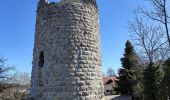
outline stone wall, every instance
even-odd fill
[[[103,100],[104,96],[103,91],[103,87],[101,63],[100,36],[99,27],[99,19],[97,5],[93,5],[96,3],[90,3],[78,2],[75,0],[73,2],[47,3],[43,1],[45,0],[40,0],[37,13],[36,26],[35,41],[33,53],[33,65],[32,69],[31,90],[31,97],[35,100]]]

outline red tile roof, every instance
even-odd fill
[[[108,83],[110,81],[112,81],[112,85],[113,84],[117,83],[114,81],[119,80],[115,77],[103,77],[103,81],[104,85]]]

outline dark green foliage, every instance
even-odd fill
[[[161,81],[161,73],[159,67],[160,66],[155,66],[154,63],[150,62],[152,63],[149,63],[148,67],[145,69],[144,74],[144,100],[161,100],[161,97],[160,93],[161,87],[160,88],[161,84],[160,85]]]
[[[156,81],[155,78],[155,68],[153,67],[153,63],[150,63],[146,69],[145,68],[144,77],[145,81],[144,82],[144,90],[145,100],[150,100],[152,98],[154,100],[155,100],[155,96],[156,97],[154,92],[155,92],[154,88],[156,88],[154,86]]]
[[[162,96],[163,100],[168,100],[169,97],[170,99],[170,58],[165,62],[164,66],[165,65],[163,70],[164,72],[164,76],[162,80]]]
[[[138,64],[134,69],[133,67],[133,77],[132,78],[134,83],[133,86],[132,100],[143,100],[143,92],[144,88],[143,83],[143,70],[144,70],[142,66]]]
[[[143,100],[143,89],[144,91],[143,87],[144,88],[143,84],[143,80],[141,79],[134,85],[133,90],[132,100]]]
[[[137,77],[135,77],[135,73],[137,73],[136,71],[137,67],[136,69],[137,65],[137,58],[136,54],[132,45],[129,41],[127,41],[125,47],[126,45],[125,50],[124,56],[125,57],[121,58],[122,68],[121,67],[118,73],[119,74],[117,83],[118,85],[117,91],[118,91],[123,95],[132,95],[133,91],[133,88],[136,83]]]
[[[122,95],[131,94],[132,92],[132,83],[133,85],[132,80],[132,76],[131,78],[132,74],[133,73],[129,72],[129,70],[124,69],[120,69],[118,75],[119,73],[119,78],[118,76],[119,81],[117,81],[118,86],[118,90]]]

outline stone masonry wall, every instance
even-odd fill
[[[40,0],[37,13],[36,26],[35,41],[33,53],[33,65],[32,69],[31,90],[31,95],[32,99],[37,100],[103,100],[104,96],[103,91],[103,87],[101,63],[100,37],[99,26],[99,22],[98,9],[94,4],[81,2],[70,2],[50,3],[48,4]]]

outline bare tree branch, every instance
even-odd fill
[[[12,80],[14,78],[16,73],[14,73],[15,69],[13,66],[8,66],[4,63],[8,60],[6,58],[5,60],[2,56],[0,59],[0,91],[1,93],[4,89],[8,88],[3,84],[6,84],[10,82],[10,80]]]
[[[133,40],[137,47],[139,47],[141,51],[141,52],[139,53],[144,54],[145,57],[143,58],[146,58],[150,61],[148,62],[164,61],[166,59],[166,55],[168,55],[166,50],[168,50],[168,45],[167,47],[168,42],[166,41],[165,34],[163,32],[161,27],[157,26],[155,26],[151,23],[144,23],[143,19],[138,16],[135,16],[134,21],[130,22],[129,25],[129,29],[132,34],[131,36]]]
[[[169,44],[169,48],[170,46],[170,39],[169,30],[169,26],[168,22],[169,24],[169,19],[170,17],[168,16],[167,5],[167,0],[148,0],[153,6],[153,10],[148,10],[141,8],[136,11],[138,13],[142,14],[146,16],[154,21],[160,22],[164,27],[166,36],[167,40]]]

